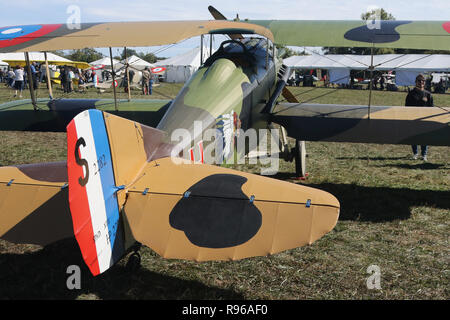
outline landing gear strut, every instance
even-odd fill
[[[306,150],[305,141],[296,140],[295,144],[295,148],[293,148],[294,155],[295,161],[296,176],[300,178],[304,178],[306,175]]]

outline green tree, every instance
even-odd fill
[[[126,50],[126,55],[128,58],[134,55],[139,56],[139,55],[136,50],[128,48]],[[122,54],[121,52],[120,60],[126,59],[125,58],[125,49],[122,49]]]
[[[150,63],[154,63],[157,62],[157,57],[152,53],[140,53],[139,57],[144,60]]]
[[[152,53],[137,52],[136,50],[127,48],[127,57],[130,57],[134,55],[150,63],[154,63],[156,62],[158,58]],[[125,49],[123,49],[121,55],[120,60],[121,60],[125,59]]]
[[[278,51],[278,55],[283,59],[285,59],[291,56],[296,55],[307,55],[305,54],[307,53],[303,52],[296,51],[283,45],[276,44],[276,47]]]
[[[92,48],[86,48],[82,49],[72,50],[69,54],[65,56],[68,59],[75,61],[91,62],[97,60],[101,59],[103,56],[101,53]]]

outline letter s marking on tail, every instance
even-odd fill
[[[86,145],[85,141],[83,137],[81,137],[77,140],[75,148],[75,159],[77,164],[85,167],[85,178],[79,177],[78,181],[81,186],[85,186],[87,184],[89,177],[89,172],[88,163],[86,159],[80,158],[79,152],[79,148],[82,144],[84,148]]]

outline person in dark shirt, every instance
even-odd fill
[[[405,106],[412,107],[420,107],[427,106],[432,107],[434,106],[433,102],[433,98],[430,92],[425,89],[425,77],[420,73],[416,78],[416,85],[414,89],[409,92],[406,98]],[[421,155],[423,160],[427,162],[428,146],[423,144],[421,147]],[[418,159],[418,145],[412,145],[413,155],[413,159]]]

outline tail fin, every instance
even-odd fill
[[[124,230],[123,222],[121,218],[120,211],[125,201],[125,192],[121,192],[135,177],[147,160],[152,156],[151,152],[146,152],[146,148],[156,150],[157,143],[161,142],[163,135],[161,131],[139,125],[131,121],[96,110],[86,110],[75,117],[67,126],[69,201],[75,235],[80,247],[84,259],[94,276],[108,269],[123,256],[134,241]],[[145,139],[150,129],[153,139]]]

